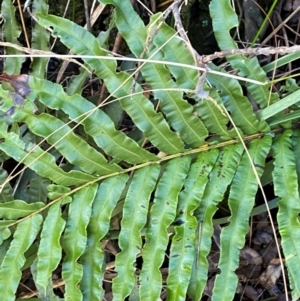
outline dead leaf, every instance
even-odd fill
[[[267,268],[261,275],[259,278],[259,282],[264,288],[269,290],[272,289],[275,284],[277,280],[281,275],[281,268],[279,259],[276,258],[272,260],[270,264]]]
[[[262,263],[262,258],[260,254],[256,251],[253,249],[246,246],[241,250],[240,255],[241,257],[245,259],[251,264],[257,265],[261,265]]]
[[[0,81],[9,83],[15,91],[17,93],[12,93],[12,97],[14,104],[21,106],[24,105],[25,100],[26,96],[32,91],[28,85],[28,76],[27,74],[15,75],[9,75],[3,72],[0,76]]]
[[[258,300],[262,292],[262,290],[260,289],[256,289],[253,287],[249,285],[246,285],[244,289],[244,295],[250,299],[251,300]]]
[[[258,244],[268,244],[273,240],[273,236],[272,232],[270,233],[267,228],[263,228],[265,229],[261,229],[256,232],[253,238],[253,243]]]

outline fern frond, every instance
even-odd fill
[[[120,103],[125,110],[134,122],[150,141],[162,151],[169,154],[180,152],[184,149],[182,140],[175,133],[171,131],[168,125],[160,113],[155,112],[153,104],[144,96],[140,95],[132,95],[133,78],[125,72],[120,72],[116,73],[116,69],[117,65],[115,61],[109,60],[104,60],[86,59],[86,63],[90,65],[95,71],[96,75],[104,80],[106,86],[111,95],[120,99]],[[50,26],[55,28],[54,33],[59,36],[62,42],[77,54],[98,55],[107,55],[107,53],[103,50],[94,36],[76,24],[64,19],[53,16],[43,16],[38,14],[40,24],[46,26]],[[139,84],[135,84],[135,92],[143,92],[142,88]]]
[[[28,113],[23,110],[16,110],[14,117],[15,120],[21,122],[25,122],[28,126],[31,132],[41,137],[47,137],[47,141],[57,149],[60,153],[63,156],[72,164],[77,166],[86,173],[101,175],[123,170],[118,165],[114,164],[109,164],[104,156],[93,148],[85,141],[76,135],[74,133],[71,128],[60,120],[48,114],[43,113],[39,115]]]
[[[30,180],[30,186],[28,192],[28,203],[35,203],[38,199],[41,203],[42,201],[45,205],[47,202],[48,192],[47,188],[48,188],[51,182],[50,183],[49,179],[43,178],[39,176],[37,176],[34,172],[35,177]]]
[[[29,95],[28,97],[34,100],[37,94],[40,102],[53,109],[61,109],[75,122],[83,125],[85,130],[106,153],[112,156],[117,160],[123,160],[133,164],[156,159],[154,155],[141,148],[136,142],[128,137],[122,132],[116,130],[113,121],[103,111],[98,109],[90,102],[78,95],[69,96],[65,93],[60,85],[51,83],[50,81],[40,80],[36,78],[30,77],[28,81],[30,88],[34,91],[34,95]],[[67,133],[66,129],[60,129],[60,131]],[[119,171],[117,166],[112,167]]]
[[[193,212],[199,207],[204,191],[209,179],[209,174],[213,168],[218,156],[218,150],[214,150],[207,153],[200,154],[192,164],[188,175],[184,184],[184,189],[179,196],[179,202],[177,212],[176,222],[179,226],[175,226],[175,234],[172,240],[169,263],[169,275],[167,280],[168,300],[185,300],[186,293],[191,276],[193,264],[195,260],[195,244],[196,238],[197,220]]]
[[[155,20],[157,19],[161,23],[157,22],[156,26],[160,27],[154,36],[153,43],[157,49],[159,48],[163,56],[163,60],[167,62],[174,62],[180,64],[184,64],[192,66],[195,65],[195,60],[191,52],[187,50],[187,45],[185,45],[181,39],[177,36],[177,32],[172,28],[163,22],[161,22],[161,14],[159,13],[152,16],[151,23],[147,26],[150,30],[151,26],[155,28]],[[194,90],[197,84],[199,78],[198,71],[194,69],[179,66],[175,66],[171,64],[167,64],[166,66],[176,81],[176,85],[181,88],[186,89]]]
[[[28,75],[19,76],[21,59],[10,66],[11,60],[5,61],[5,69],[10,73],[1,75],[4,82],[0,88],[0,159],[2,164],[0,170],[0,295],[6,300],[14,300],[17,287],[21,280],[21,271],[30,268],[39,299],[59,300],[53,289],[52,273],[61,273],[65,288],[64,298],[70,300],[99,300],[104,297],[103,281],[106,281],[107,253],[103,246],[106,239],[116,239],[118,251],[114,256],[114,273],[111,289],[114,300],[135,299],[157,301],[163,291],[167,292],[167,300],[201,300],[208,280],[209,258],[214,230],[214,217],[221,202],[228,204],[230,216],[225,218],[229,224],[222,229],[219,266],[221,273],[215,277],[212,300],[233,300],[238,280],[236,273],[240,250],[244,245],[259,180],[269,155],[273,155],[274,171],[271,177],[270,160],[263,183],[274,183],[276,195],[281,198],[279,203],[278,224],[294,299],[300,297],[299,274],[299,178],[300,172],[299,131],[293,127],[289,130],[276,129],[270,119],[280,124],[284,119],[277,118],[284,109],[296,108],[299,90],[296,85],[278,103],[279,95],[270,95],[271,106],[267,106],[271,84],[259,87],[250,82],[246,84],[247,91],[263,111],[255,112],[238,79],[231,79],[229,74],[212,64],[208,64],[207,81],[203,86],[209,95],[203,100],[196,92],[200,77],[196,59],[187,41],[183,41],[175,30],[165,23],[162,12],[152,16],[147,27],[134,10],[129,0],[101,0],[115,7],[115,16],[110,27],[116,26],[135,59],[132,72],[117,64],[126,57],[116,58],[104,48],[103,37],[98,37],[70,20],[47,14],[47,6],[43,0],[34,5],[38,23],[31,28],[33,47],[46,50],[49,36],[44,27],[51,27],[51,35],[56,38],[78,57],[83,56],[83,68],[66,89],[44,78],[48,58],[33,61]],[[221,49],[233,49],[237,47],[229,32],[237,25],[237,17],[228,0],[212,1],[210,7],[217,40]],[[246,78],[265,81],[266,73],[255,58],[249,59],[241,55],[228,56],[229,64]],[[85,80],[92,71],[113,99],[108,98],[96,107],[92,100],[81,96]],[[5,21],[4,32],[9,41],[17,41],[12,36],[12,29],[19,35],[12,4],[4,0],[2,6]],[[17,164],[9,177],[5,171],[7,158]],[[121,121],[123,115],[130,120],[134,130],[125,131]],[[114,118],[110,112],[112,102],[117,109],[118,118]],[[162,267],[169,270],[166,282],[161,272]],[[120,230],[115,230],[115,224],[120,220]],[[216,70],[228,76],[210,73]],[[271,128],[275,136],[274,142],[270,134]]]
[[[29,204],[21,200],[14,200],[9,202],[1,203],[0,206],[0,218],[9,219],[16,219],[24,217],[30,215],[44,206],[44,203],[40,202],[36,202],[31,204]]]
[[[24,254],[31,245],[39,232],[41,224],[43,220],[41,215],[37,214],[19,223],[15,231],[13,239],[4,257],[0,267],[0,286],[1,296],[3,300],[11,301],[15,301],[15,293],[19,282],[21,278],[21,270],[26,260]]]
[[[238,48],[237,44],[230,35],[230,29],[238,27],[238,17],[231,5],[230,0],[212,0],[209,6],[213,24],[214,34],[221,50],[229,50]],[[267,79],[265,71],[261,67],[256,57],[252,58],[248,58],[242,55],[235,54],[227,57],[228,60],[233,68],[239,69],[239,75],[251,78],[263,82]],[[260,86],[250,83],[245,83],[254,100],[259,104],[261,108],[265,108],[268,104],[269,97],[270,93],[269,89],[269,85]],[[278,94],[273,93],[271,96],[271,101],[274,102],[279,100]]]
[[[216,89],[213,88],[209,89],[210,99],[200,99],[197,97],[198,102],[195,106],[196,111],[197,109],[198,114],[205,124],[210,133],[213,133],[219,136],[222,140],[226,140],[236,138],[237,135],[234,129],[229,130],[227,127],[229,121],[228,117],[223,115],[220,109],[222,101]]]
[[[192,274],[190,284],[188,290],[188,294],[195,300],[199,300],[201,297],[207,282],[208,272],[208,264],[207,257],[211,248],[211,238],[214,232],[213,223],[213,216],[217,210],[217,204],[223,200],[226,191],[232,180],[240,160],[240,158],[243,152],[243,148],[241,144],[239,144],[232,146],[227,146],[219,153],[218,158],[213,169],[210,174],[210,178],[208,182],[203,196],[201,200],[199,208],[195,212],[198,222],[202,223],[202,229],[200,239],[197,243],[200,245],[197,248],[197,267],[196,262],[193,266]]]
[[[37,255],[36,279],[36,283],[40,285],[46,291],[52,273],[57,267],[61,259],[62,255],[62,248],[60,244],[61,235],[65,227],[65,220],[61,216],[61,202],[57,202],[50,207],[44,222],[43,225],[39,247]],[[55,231],[53,231],[53,225],[55,225]]]
[[[225,106],[227,110],[231,112],[233,119],[237,127],[241,129],[244,134],[250,135],[259,132],[269,132],[269,127],[266,122],[258,120],[257,116],[254,114],[253,109],[249,101],[243,94],[242,88],[237,80],[218,76],[213,74],[208,74],[208,79],[216,88],[220,90],[220,95]]]
[[[140,296],[141,300],[158,300],[162,287],[162,276],[159,269],[163,262],[168,244],[169,241],[168,228],[175,219],[179,193],[184,184],[184,181],[189,170],[191,159],[189,156],[186,157],[174,159],[167,163],[164,169],[164,171],[158,183],[153,203],[150,212],[150,217],[148,227],[145,236],[146,242],[142,249],[143,261],[143,266],[140,278]],[[171,175],[177,175],[174,177]]]
[[[81,258],[81,262],[83,267],[83,276],[80,284],[83,297],[83,301],[95,300],[100,299],[104,292],[101,284],[104,274],[104,264],[105,260],[101,242],[100,242],[109,230],[112,212],[118,201],[128,179],[128,175],[121,175],[104,180],[99,186],[92,208],[91,218],[87,230],[87,243],[85,251]]]
[[[234,296],[238,279],[234,271],[238,268],[239,260],[239,252],[245,244],[245,237],[248,231],[248,219],[254,204],[255,196],[258,188],[257,177],[251,169],[251,163],[247,154],[248,153],[244,153],[233,180],[230,191],[228,203],[231,213],[229,220],[230,224],[224,228],[221,233],[221,247],[219,267],[222,273],[216,276],[212,300],[232,300]],[[266,158],[271,146],[272,138],[267,136],[261,139],[254,140],[251,142],[248,150],[255,166],[257,166],[256,171],[260,177],[262,174]]]
[[[82,265],[77,262],[84,252],[85,250],[87,239],[87,228],[91,214],[91,209],[97,190],[98,186],[97,184],[93,184],[88,187],[82,189],[75,194],[69,208],[69,213],[65,231],[62,241],[62,245],[66,255],[63,262],[62,269],[62,277],[65,282],[65,298],[72,300],[82,300],[82,294],[78,287],[78,285],[82,278],[83,274],[83,270]]]
[[[57,166],[55,162],[55,158],[49,153],[43,151],[40,147],[31,145],[28,150],[28,146],[21,140],[17,134],[7,132],[7,125],[0,120],[0,138],[4,138],[6,140],[0,144],[0,149],[13,158],[17,161],[23,162],[27,165],[38,174],[51,180],[56,183],[67,186],[83,184],[96,178],[86,173],[74,170],[67,172]]]
[[[153,93],[155,98],[161,101],[161,110],[165,115],[167,120],[174,129],[179,132],[182,139],[189,145],[196,147],[202,145],[208,133],[201,120],[192,114],[193,108],[187,101],[182,98],[183,93],[178,91],[169,91],[164,89],[170,89],[178,87],[176,83],[172,80],[168,69],[162,65],[147,63],[141,67],[141,73],[148,84],[153,88],[157,88]],[[148,31],[141,23],[140,18],[133,18],[133,14],[136,14],[131,5],[128,5],[129,1],[110,1],[116,8],[116,24],[119,30],[126,41],[132,52],[136,57],[140,57],[145,53],[145,58],[149,58],[158,60],[162,60],[163,54],[158,52],[159,48],[152,51],[147,49],[147,42],[152,40],[156,30],[159,30],[159,23],[160,19],[156,16],[150,20],[152,21],[148,26]],[[142,47],[136,47],[137,39]]]
[[[275,139],[272,149],[275,158],[273,174],[275,195],[282,197],[278,203],[279,210],[277,215],[279,231],[282,238],[281,242],[286,261],[285,262],[288,268],[288,272],[290,284],[292,291],[293,300],[300,298],[300,285],[298,280],[300,276],[300,263],[299,259],[300,253],[300,247],[299,243],[300,239],[300,230],[299,215],[300,209],[299,200],[298,179],[295,167],[295,156],[291,149],[291,130],[287,130],[282,134],[278,135]]]
[[[2,28],[3,34],[5,36],[5,40],[14,44],[20,45],[18,39],[21,33],[21,30],[15,16],[16,8],[11,1],[7,0],[3,0],[1,6],[1,15],[4,21]],[[8,74],[20,74],[21,66],[24,61],[23,57],[15,58],[11,58],[7,57],[6,63],[4,67],[4,71]],[[13,48],[9,48],[6,50],[6,54],[21,54],[21,52]]]
[[[113,283],[114,300],[124,300],[129,295],[133,288],[135,283],[134,270],[134,265],[136,258],[142,247],[142,242],[140,232],[147,222],[147,217],[150,195],[155,187],[157,178],[160,170],[160,166],[155,164],[155,165],[145,167],[135,172],[131,182],[125,199],[123,211],[123,218],[121,222],[121,231],[119,237],[119,244],[121,251],[116,257],[116,270],[118,274],[116,278],[114,278]]]
[[[32,48],[37,49],[44,50],[48,50],[49,48],[49,39],[50,35],[41,25],[36,22],[32,25],[34,26],[34,30],[32,30]],[[31,67],[32,69],[31,75],[35,76],[39,78],[44,78],[46,74],[47,69],[47,65],[49,61],[49,58],[35,58],[34,62],[33,62]],[[32,12],[34,15],[38,13],[47,14],[48,12],[48,6],[46,0],[42,0],[38,1],[33,1],[32,10]]]

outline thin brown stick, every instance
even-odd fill
[[[228,50],[219,52],[215,52],[214,54],[208,55],[204,55],[202,58],[202,62],[206,63],[215,59],[219,58],[223,58],[227,56],[238,54],[245,55],[249,55],[254,56],[263,55],[267,56],[273,54],[278,54],[283,55],[291,53],[295,53],[300,51],[300,45],[296,45],[294,46],[288,47],[284,46],[280,47],[273,47],[257,48],[235,49]]]
[[[24,34],[25,39],[27,47],[30,48],[30,45],[26,29],[24,18],[20,2],[20,0],[17,0],[18,8],[20,16],[22,27]],[[31,59],[32,61],[32,58]]]

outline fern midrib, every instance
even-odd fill
[[[187,150],[187,151],[169,155],[159,159],[158,161],[151,161],[140,164],[135,165],[123,170],[123,171],[111,173],[109,174],[97,177],[93,180],[80,185],[56,199],[53,200],[47,204],[42,208],[38,210],[34,213],[28,216],[15,221],[14,223],[8,226],[13,226],[17,224],[31,216],[39,213],[50,207],[53,204],[62,200],[66,197],[71,195],[85,187],[111,177],[117,176],[121,174],[126,174],[147,166],[154,164],[160,164],[173,159],[184,156],[197,154],[203,152],[213,149],[217,149],[229,145],[235,144],[239,142],[238,140],[230,140],[226,141],[213,145],[205,145],[198,148]],[[242,141],[250,141],[261,137],[265,135],[269,135],[268,133],[266,134],[259,133],[253,135],[245,136]],[[282,128],[277,130],[273,130],[273,133],[282,132]],[[227,218],[223,220],[222,218],[218,223],[222,223],[227,222]]]

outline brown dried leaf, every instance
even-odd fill
[[[263,263],[265,267],[269,265],[274,258],[278,257],[278,250],[276,245],[275,242],[272,242],[272,244],[267,246],[266,247],[261,249],[260,253],[262,254],[263,259]]]
[[[260,254],[256,251],[253,249],[246,246],[241,250],[240,255],[241,257],[247,260],[250,264],[261,265],[262,263],[262,258]]]
[[[236,271],[237,275],[238,275],[240,280],[244,279],[243,278],[248,280],[251,279],[256,279],[260,276],[261,272],[261,267],[260,265],[256,265],[248,264],[247,266],[239,267]],[[245,280],[244,282],[246,282]]]
[[[259,230],[255,233],[255,234],[253,238],[253,243],[258,244],[268,244],[272,241],[273,237],[273,234],[269,232],[267,228]]]
[[[262,292],[262,290],[260,289],[256,289],[253,287],[249,285],[246,285],[244,289],[244,293],[246,297],[247,297],[251,300],[258,300]]]
[[[17,93],[12,93],[12,96],[14,104],[21,106],[24,104],[26,96],[32,91],[28,85],[28,76],[27,74],[15,75],[9,75],[3,72],[0,76],[0,81],[9,83],[15,91]]]
[[[267,268],[261,275],[259,278],[259,283],[265,288],[269,290],[272,289],[275,284],[277,280],[281,275],[281,268],[279,259],[273,259],[270,264]]]

